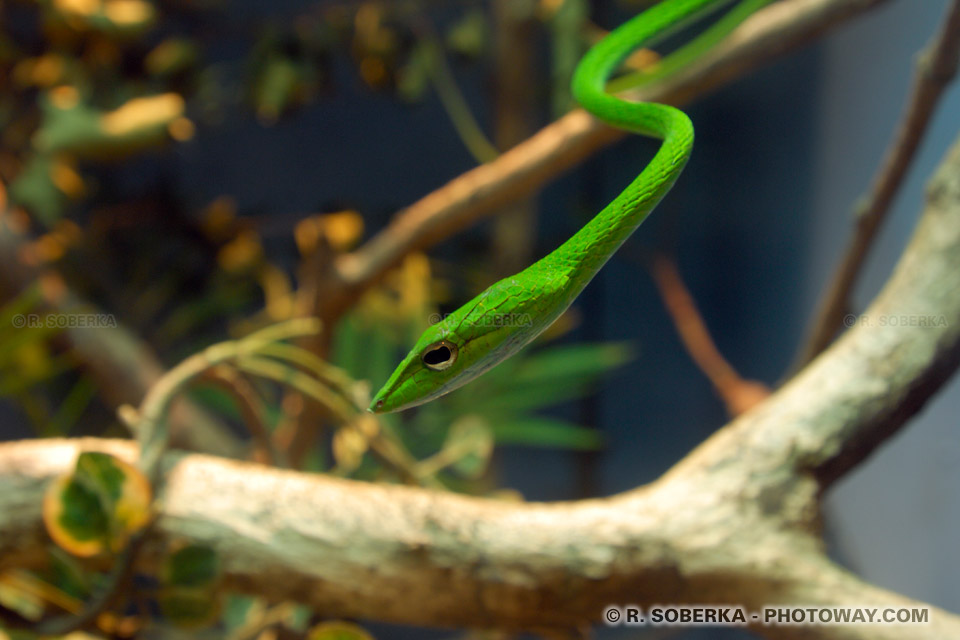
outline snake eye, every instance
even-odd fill
[[[453,365],[457,358],[458,352],[458,347],[453,343],[446,340],[441,340],[425,348],[421,355],[421,359],[425,366],[429,369],[437,371],[441,371],[446,369]]]

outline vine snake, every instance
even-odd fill
[[[664,104],[625,101],[608,92],[608,81],[628,55],[642,45],[647,45],[728,2],[724,0],[663,0],[610,33],[583,56],[572,78],[572,94],[585,109],[607,124],[661,140],[661,147],[640,174],[615,199],[560,247],[514,276],[500,280],[436,324],[430,325],[373,399],[369,410],[376,413],[399,411],[424,403],[462,386],[509,357],[536,338],[563,313],[608,260],[670,190],[690,157],[694,135],[691,121],[682,111]],[[743,0],[703,33],[662,60],[646,81],[665,75],[701,55],[730,32],[743,19],[770,0]]]

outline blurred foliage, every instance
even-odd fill
[[[313,312],[321,267],[359,245],[365,234],[364,216],[345,206],[322,207],[286,225],[259,211],[241,210],[231,193],[188,211],[161,174],[131,189],[123,171],[131,165],[147,172],[183,144],[203,144],[202,134],[241,117],[272,127],[323,101],[361,90],[411,106],[436,99],[457,136],[480,163],[497,156],[483,121],[460,89],[461,77],[490,72],[495,21],[487,2],[349,0],[256,11],[246,18],[225,0],[0,0],[0,206],[27,238],[16,258],[40,275],[35,284],[20,292],[0,290],[0,391],[40,436],[122,433],[108,398],[84,372],[58,322],[66,314],[56,306],[66,288],[95,303],[158,352],[168,366],[226,337],[244,336]],[[499,490],[493,458],[497,446],[521,446],[582,451],[604,446],[598,430],[559,418],[555,406],[584,397],[631,356],[626,345],[556,343],[577,321],[568,313],[534,345],[464,389],[414,411],[379,417],[366,413],[372,385],[384,380],[433,315],[473,296],[478,286],[464,269],[440,278],[428,257],[415,252],[351,307],[318,341],[270,341],[190,382],[189,397],[251,437],[251,456],[258,461],[361,479],[411,483],[514,500],[523,496]],[[34,621],[53,612],[78,614],[104,583],[103,562],[117,554],[150,513],[150,487],[133,467],[107,455],[84,454],[72,473],[51,486],[43,509],[52,543],[45,567],[0,572],[0,605]],[[185,633],[250,639],[273,629],[316,640],[370,638],[366,631],[349,622],[324,620],[302,607],[221,593],[220,560],[206,547],[168,548],[158,575],[142,576],[118,606],[96,618],[96,636],[78,632],[69,637],[134,637],[148,624],[158,638]],[[588,23],[587,0],[526,0],[511,5],[515,18],[537,22],[549,51],[542,85],[543,111],[559,115],[572,106],[568,86],[574,65],[597,30]],[[305,419],[322,425],[306,445],[299,445]],[[0,637],[34,637],[18,631]]]
[[[62,330],[55,322],[51,322],[42,307],[43,291],[41,283],[36,283],[0,308],[0,397],[9,397],[17,403],[37,433],[43,436],[67,435],[92,399],[96,389],[86,376],[76,376],[64,386],[65,379],[77,366],[72,354],[59,348],[55,341]],[[65,387],[67,391],[54,402],[49,393],[51,388],[61,389]]]
[[[220,617],[223,597],[219,589],[219,559],[211,548],[195,545],[189,545],[178,549],[166,557],[161,573],[161,586],[158,597],[159,606],[167,620],[180,627],[187,628],[200,628],[210,625]]]

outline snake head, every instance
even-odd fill
[[[466,344],[460,337],[439,325],[434,325],[425,330],[413,348],[398,366],[371,403],[370,410],[375,413],[386,413],[406,409],[426,402],[455,389],[473,377],[464,379],[469,351],[463,348]]]
[[[532,340],[552,322],[556,314],[537,314],[525,306],[530,297],[517,295],[520,284],[515,278],[509,278],[495,284],[452,314],[426,329],[417,342],[373,399],[369,410],[377,414],[398,411],[422,404],[445,394],[467,383],[515,353]]]

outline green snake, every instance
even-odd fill
[[[559,248],[517,274],[498,281],[443,320],[427,328],[372,401],[370,410],[376,413],[398,411],[430,401],[465,384],[519,351],[549,327],[570,305],[614,253],[670,190],[691,155],[694,136],[691,120],[680,110],[664,104],[628,102],[608,92],[610,79],[631,52],[658,39],[724,5],[726,0],[664,0],[617,28],[586,53],[574,73],[572,84],[573,97],[588,111],[610,125],[663,141],[655,156],[621,194]],[[703,33],[662,60],[644,83],[667,74],[695,59],[729,33],[745,17],[770,0],[743,0]]]

